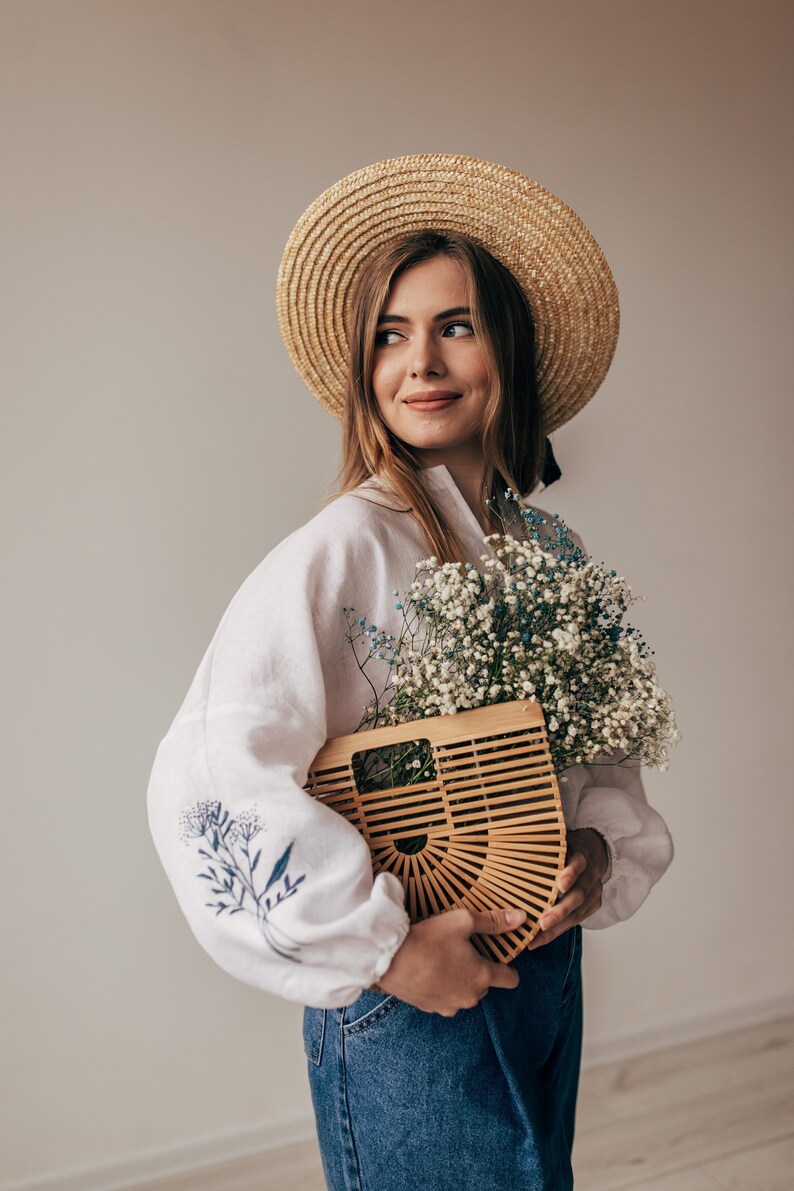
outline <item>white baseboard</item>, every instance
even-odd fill
[[[0,1185],[0,1191],[123,1191],[139,1184],[275,1149],[316,1137],[312,1115],[302,1115],[282,1121],[224,1133],[171,1147],[143,1152],[124,1159]],[[780,997],[753,1004],[723,1009],[624,1035],[618,1035],[584,1045],[582,1066],[588,1068],[758,1024],[794,1014],[794,1004],[790,997]]]

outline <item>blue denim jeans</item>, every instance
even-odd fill
[[[478,1005],[449,1018],[419,1010],[392,996],[366,991],[350,1006],[335,1010],[304,1009],[304,1041],[318,1137],[329,1191],[567,1191],[573,1187],[571,1162],[582,1040],[581,927],[577,925],[536,951],[523,951],[513,962],[521,979],[517,989],[491,989]]]

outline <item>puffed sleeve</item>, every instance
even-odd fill
[[[583,921],[583,927],[593,929],[608,927],[631,917],[640,907],[672,861],[674,853],[672,838],[661,815],[648,804],[639,766],[618,764],[624,755],[618,753],[592,764],[572,766],[566,770],[560,788],[566,822],[569,829],[591,828],[599,832],[604,840],[609,858],[607,871],[603,879],[602,905],[599,910]],[[582,540],[575,531],[570,531],[574,543],[586,553]]]
[[[390,873],[373,879],[369,849],[359,832],[335,811],[317,802],[303,787],[312,759],[327,737],[325,670],[338,649],[345,576],[351,563],[344,546],[326,534],[320,542],[300,530],[276,547],[242,585],[224,614],[182,706],[156,753],[147,793],[150,829],[159,855],[182,910],[199,943],[221,967],[244,982],[296,1002],[324,1009],[351,1003],[386,970],[410,928],[400,882]]]
[[[672,838],[661,815],[649,805],[644,790],[639,766],[617,764],[617,755],[612,761],[574,766],[566,770],[560,786],[567,827],[574,829],[593,828],[603,836],[609,855],[609,866],[604,881],[601,908],[582,922],[583,927],[593,929],[608,927],[631,917],[643,903],[654,885],[669,867],[674,855]]]

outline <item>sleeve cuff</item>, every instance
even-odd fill
[[[410,918],[404,906],[404,893],[401,883],[393,874],[381,873],[376,878],[376,885],[384,896],[393,903],[395,912],[399,915],[399,919],[384,948],[375,963],[372,973],[372,983],[376,984],[388,969],[396,953],[402,945],[410,929]]]
[[[612,841],[604,832],[601,826],[597,826],[593,823],[586,820],[581,821],[577,821],[574,830],[590,829],[596,831],[604,842],[608,857],[607,868],[601,880],[604,887],[612,877],[617,857],[616,850]]]

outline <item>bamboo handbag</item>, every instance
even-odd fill
[[[330,738],[313,759],[305,790],[347,818],[364,836],[372,854],[373,872],[390,871],[400,879],[405,890],[407,910],[412,922],[462,905],[473,910],[514,907],[526,910],[527,917],[522,927],[496,935],[474,935],[471,942],[488,958],[509,963],[538,932],[538,920],[557,898],[555,879],[565,864],[566,832],[559,790],[550,755],[543,712],[538,702],[519,700]],[[388,784],[397,757],[404,776],[406,766],[418,768],[418,781],[401,785]]]

